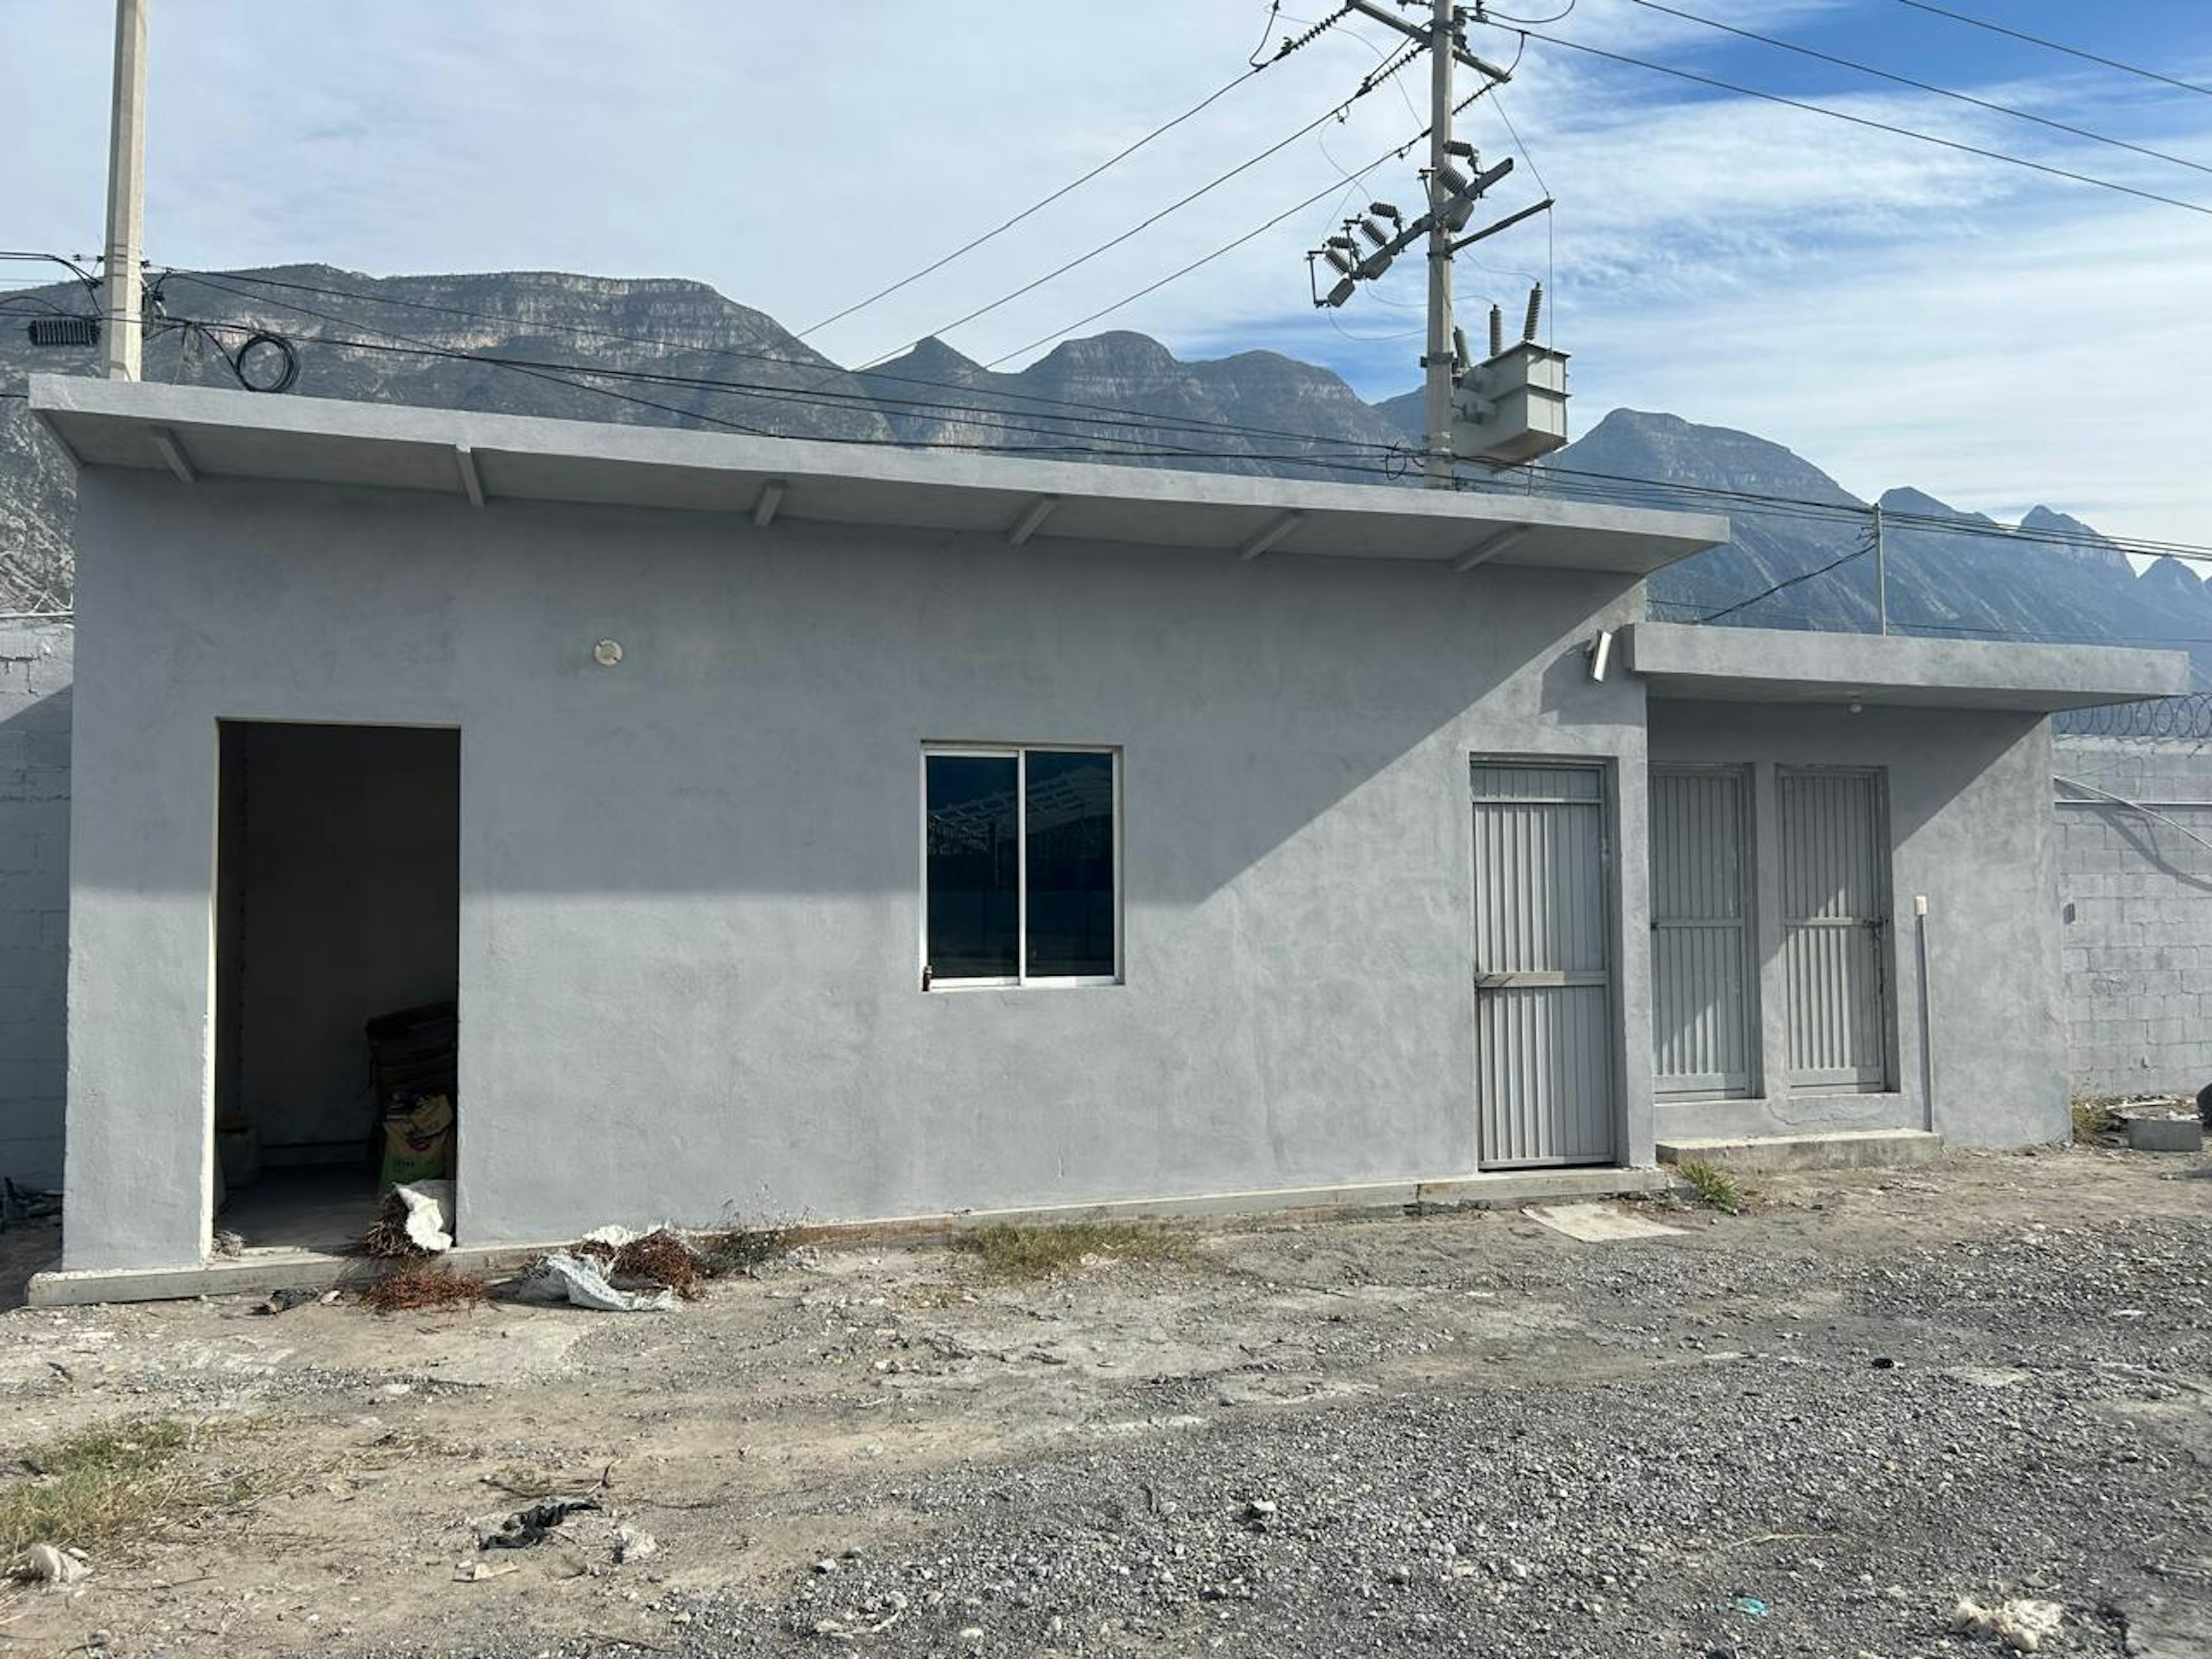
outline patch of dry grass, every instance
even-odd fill
[[[2116,1102],[2109,1097],[2075,1099],[2071,1109],[2074,1141],[2077,1143],[2095,1143],[2120,1131],[2123,1123],[2115,1108]]]
[[[480,1304],[489,1301],[488,1292],[482,1280],[453,1271],[426,1259],[407,1259],[367,1286],[360,1294],[362,1306],[383,1314]]]
[[[788,1225],[771,1224],[751,1228],[735,1228],[699,1237],[696,1243],[705,1273],[710,1278],[754,1274],[765,1266],[789,1254],[801,1242],[798,1229]]]
[[[1205,1260],[1195,1238],[1185,1230],[1089,1220],[1055,1224],[995,1224],[962,1232],[951,1241],[953,1249],[975,1256],[985,1271],[994,1278],[1008,1280],[1033,1280],[1061,1276],[1099,1259],[1129,1265],[1189,1267]]]
[[[34,1447],[21,1457],[22,1475],[0,1486],[0,1566],[37,1543],[89,1549],[142,1540],[169,1527],[241,1506],[255,1495],[254,1478],[241,1473],[209,1471],[191,1455],[214,1437],[215,1430],[173,1417],[109,1424]]]

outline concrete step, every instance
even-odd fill
[[[1872,1168],[1933,1161],[1944,1152],[1943,1138],[1929,1131],[1902,1128],[1769,1136],[1682,1138],[1658,1142],[1656,1152],[1662,1164],[1702,1162],[1734,1171],[1778,1172],[1800,1170]]]

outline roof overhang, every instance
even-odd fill
[[[180,482],[234,477],[422,491],[485,505],[521,500],[721,512],[763,526],[788,520],[985,533],[1018,546],[1036,539],[1239,553],[1246,558],[1295,555],[1426,562],[1463,570],[1487,564],[1645,575],[1727,540],[1728,521],[1718,516],[1549,501],[1534,497],[981,455],[970,452],[781,439],[40,374],[31,380],[31,408],[81,465],[167,472]]]
[[[2183,652],[2070,645],[1990,642],[1639,622],[1624,633],[1624,661],[1645,681],[1650,697],[1672,701],[1851,703],[2047,713],[2174,695],[2191,690],[2191,662]]]

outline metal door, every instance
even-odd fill
[[[1653,768],[1650,795],[1655,1091],[1673,1097],[1741,1097],[1753,1092],[1753,1059],[1758,1048],[1747,917],[1747,828],[1744,772],[1739,768]]]
[[[1608,869],[1603,771],[1593,767],[1476,763],[1473,767],[1477,1085],[1480,1164],[1486,1168],[1608,1162],[1615,1156]]]
[[[1870,771],[1783,769],[1777,773],[1784,965],[1789,1002],[1790,1085],[1800,1090],[1879,1091],[1886,1083],[1885,934],[1888,921],[1878,777]]]

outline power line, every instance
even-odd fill
[[[690,343],[569,325],[553,325],[500,313],[233,272],[216,273],[167,267],[164,274],[249,300],[262,298],[230,284],[236,283],[490,322],[532,326],[581,339],[605,340],[778,366],[818,368],[827,361],[817,356],[802,359],[773,352]],[[1194,416],[1179,416],[1117,404],[1090,403],[998,387],[869,369],[845,371],[854,380],[929,388],[1008,402],[1106,413],[1142,419],[1173,430],[1205,430],[1383,449],[1387,444]],[[360,318],[342,318],[272,300],[265,303],[404,339],[410,338]]]
[[[1733,35],[2029,123],[2207,173],[2212,173],[2212,166],[2026,111],[1705,16],[1653,0],[1632,0],[1638,6]]]
[[[1086,316],[990,360],[983,366],[988,370],[1091,325],[1242,246],[1292,216],[1304,211],[1340,188],[1340,178],[1237,238]],[[1371,168],[1395,156],[1401,157],[1421,134],[1402,145],[1386,151],[1368,165]]]
[[[1559,37],[1533,31],[1524,31],[1534,40],[1723,91],[1821,115],[1861,127],[1908,138],[2212,217],[2212,208],[2063,167],[1936,136],[1789,96],[1746,86]]]
[[[2183,81],[2160,72],[2125,63],[1920,0],[1898,0],[1902,3],[1921,11],[1942,16],[2110,68],[2205,96],[2212,96],[2212,88]]]
[[[395,343],[324,336],[321,343],[345,349],[383,355],[416,356],[518,371],[656,408],[682,416],[772,438],[781,434],[691,409],[621,393],[606,387],[562,379],[568,374],[741,395],[768,402],[829,403],[832,400],[799,388],[766,386],[641,371],[541,362],[408,342]],[[1244,453],[1163,445],[1149,447],[1108,447],[1110,443],[1135,444],[1135,440],[1097,440],[1085,443],[988,445],[957,440],[915,441],[834,434],[819,435],[808,441],[875,447],[953,450],[976,453],[1044,453],[1090,454],[1132,459],[1188,458],[1218,460],[1255,460],[1304,465],[1323,469],[1390,476],[1390,469],[1379,462],[1291,453]],[[1063,439],[1074,435],[1063,431],[1000,422],[996,429]],[[242,331],[250,325],[196,321],[194,325],[218,331]]]
[[[796,333],[795,337],[803,340],[908,287],[991,241],[1091,181],[1203,112],[1222,98],[1340,21],[1352,9],[1348,3],[1302,36],[1287,39],[1273,57],[1257,61],[1186,110],[1148,132],[1093,167],[988,230],[929,264]]]
[[[605,367],[562,363],[446,348],[378,329],[400,345],[324,335],[318,342],[341,349],[387,355],[421,356],[508,369],[704,422],[765,436],[785,434],[688,407],[622,393],[590,381],[616,380],[748,398],[756,401],[883,413],[886,406],[896,411],[945,412],[981,418],[996,431],[1066,439],[1082,435],[1057,428],[1032,426],[1008,417],[1015,412],[964,405],[821,392],[817,389]],[[1000,450],[1009,453],[1042,450],[1133,459],[1188,459],[1291,464],[1321,470],[1395,476],[1392,446],[1304,434],[1285,435],[1341,450],[1366,452],[1365,456],[1223,450],[1159,442],[1146,449],[1136,437],[1108,437],[1084,444],[984,446],[956,441],[858,437],[821,434],[817,441],[901,447]],[[1033,418],[1081,424],[1129,427],[1146,436],[1163,429],[1140,422],[1098,416],[1045,414]],[[305,315],[341,324],[354,320],[284,301],[269,301]],[[244,332],[254,325],[195,321],[210,331]]]
[[[1875,541],[1870,535],[1858,548],[1830,562],[1775,583],[1761,592],[1726,607],[1695,619],[1701,623],[1714,623],[1741,611],[1778,592],[1826,574],[1874,551]]]
[[[1200,417],[1171,416],[1120,404],[1095,403],[870,370],[852,372],[854,380],[916,386],[1011,402],[1130,417],[1170,430],[1211,431],[1321,444],[1383,454],[1394,452],[1395,444]],[[1741,511],[1759,504],[1856,524],[1866,510],[1855,502],[1830,503],[1547,465],[1541,470],[1552,494],[1571,493],[1563,477],[1597,480],[1625,487],[1606,494],[1622,495],[1658,491],[1722,502]],[[234,283],[499,323],[520,324],[527,320],[511,314],[240,273],[216,273],[169,267],[167,274],[242,298],[256,299]],[[580,326],[536,325],[584,339],[610,340],[782,366],[815,366],[818,359],[800,360],[774,353],[705,345]],[[414,343],[413,337],[368,321],[270,300],[264,301],[307,316],[361,327]],[[1403,153],[1421,137],[1367,163],[1368,171]],[[948,403],[943,406],[968,412],[997,414],[1015,412]],[[853,394],[823,392],[811,400],[853,399]],[[749,383],[702,381],[698,383],[750,390]],[[1272,222],[1239,240],[1247,240],[1272,227]],[[878,396],[874,401],[889,404],[897,400]]]
[[[1157,223],[1271,157],[1349,110],[1356,103],[1401,70],[1419,54],[1413,48],[1364,77],[1352,94],[1285,137],[1218,175],[1103,243],[978,307],[896,348],[870,359],[864,368],[884,362],[923,339],[943,337],[1020,298],[1126,242]]]

